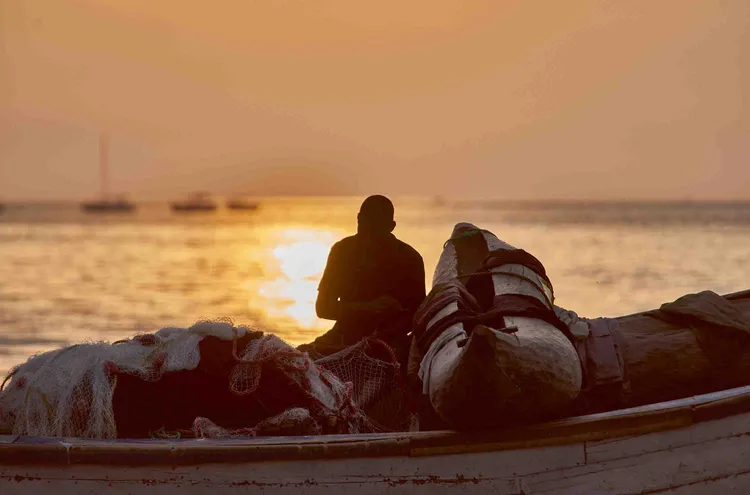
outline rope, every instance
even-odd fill
[[[468,312],[473,314],[481,311],[481,307],[477,301],[459,281],[456,280],[435,285],[418,309],[415,315],[415,323],[413,333],[421,353],[424,354],[435,339],[446,329],[461,320],[456,319],[457,314],[462,315]],[[437,322],[428,330],[429,323],[443,310],[452,303],[458,303],[458,311],[444,317]]]
[[[7,382],[19,371],[20,367],[21,366],[16,366],[6,375],[3,381],[0,385],[0,392],[2,392]]]
[[[520,274],[508,272],[501,272],[481,271],[470,274],[460,275],[454,278],[461,280],[466,279],[470,280],[475,277],[499,275],[517,278],[523,280],[532,284],[542,295],[550,308],[554,306],[554,301],[548,297],[546,291],[537,282],[537,281],[527,276]],[[544,279],[542,278],[542,283],[545,283]],[[547,287],[552,291],[551,287]]]
[[[501,249],[490,252],[482,264],[482,268],[488,271],[509,264],[518,264],[527,267],[544,280],[552,292],[554,293],[553,287],[551,282],[542,263],[534,256],[522,249],[513,249],[511,250]]]
[[[461,322],[469,335],[475,326],[481,324],[489,325],[498,330],[511,334],[518,330],[514,327],[505,328],[504,316],[525,316],[541,319],[555,326],[573,343],[574,339],[566,325],[561,322],[553,310],[554,289],[541,262],[528,252],[518,249],[509,250],[499,249],[489,253],[482,265],[482,270],[466,276],[457,276],[452,281],[435,286],[419,308],[415,316],[414,337],[420,352],[424,355],[435,340],[447,329]],[[503,294],[494,296],[492,307],[487,310],[481,308],[475,297],[467,290],[461,280],[468,277],[493,275],[492,269],[501,267],[508,264],[519,264],[533,271],[549,289],[552,294],[552,301],[537,282],[528,277],[513,273],[501,273],[505,275],[515,277],[532,283],[544,297],[546,305],[534,297],[520,294]],[[455,302],[458,306],[458,310],[438,320],[428,329],[431,320],[450,304]],[[453,236],[450,240],[476,233],[479,229],[472,229]]]

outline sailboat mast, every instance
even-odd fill
[[[106,135],[102,134],[99,140],[99,154],[100,176],[100,184],[102,196],[105,200],[109,195],[108,161],[108,139]]]

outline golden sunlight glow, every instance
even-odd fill
[[[259,310],[273,326],[283,327],[291,325],[304,330],[323,330],[332,326],[332,322],[318,319],[315,313],[315,304],[318,284],[324,270],[331,246],[341,236],[332,231],[319,228],[285,228],[271,233],[274,240],[270,255],[265,267],[274,278],[261,284],[258,289],[258,299],[251,298],[252,309]]]
[[[312,241],[301,241],[288,245],[280,245],[273,250],[274,257],[281,262],[281,269],[285,276],[293,280],[305,279],[322,275],[331,244],[322,242],[318,240]]]

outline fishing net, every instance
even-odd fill
[[[113,404],[130,404],[147,417],[165,418],[159,436],[181,435],[212,438],[265,435],[308,435],[324,433],[360,433],[404,429],[402,418],[407,417],[404,396],[398,387],[398,364],[387,346],[364,342],[315,363],[305,354],[273,335],[233,326],[230,322],[200,322],[187,329],[167,328],[114,343],[88,342],[40,354],[12,370],[0,388],[0,431],[20,435],[93,438],[117,438],[119,420],[125,422],[129,414],[118,414]],[[149,405],[146,392],[176,376],[186,377],[187,385],[182,388],[165,385],[169,394],[180,394],[187,409],[196,410],[185,430],[171,425],[162,410],[169,408],[169,399],[157,393],[155,403]],[[200,408],[214,399],[221,397],[248,398],[234,414],[246,419],[238,429],[214,423],[212,419],[199,414]],[[202,343],[210,337],[226,346],[211,348],[229,350],[201,355]],[[218,381],[223,391],[210,390],[209,382],[191,379],[217,373],[220,369]],[[146,436],[154,432],[131,430],[135,436]],[[382,360],[372,354],[373,346],[379,346]]]
[[[112,403],[119,376],[124,374],[136,376],[142,380],[152,382],[160,380],[165,373],[196,368],[200,360],[199,343],[208,334],[224,339],[246,333],[246,327],[233,328],[231,324],[222,322],[201,322],[188,329],[165,328],[153,334],[139,335],[128,340],[114,343],[92,342],[75,345],[33,356],[25,363],[13,369],[5,380],[0,395],[0,425],[11,427],[13,434],[94,438],[116,438],[117,430]]]
[[[363,411],[363,421],[367,430],[372,432],[405,431],[409,430],[414,419],[412,415],[413,408],[409,402],[409,397],[400,364],[391,347],[380,339],[369,338],[336,353],[316,360],[315,364],[331,372],[343,382],[352,384],[352,393],[354,401]]]
[[[253,436],[300,436],[317,435],[322,433],[322,428],[311,414],[309,410],[304,408],[292,408],[258,423],[255,427],[242,429],[228,429],[220,427],[207,418],[200,417],[196,418],[190,432],[186,432],[197,438],[231,438]]]

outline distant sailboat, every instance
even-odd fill
[[[176,201],[171,203],[172,210],[176,212],[200,212],[215,211],[217,208],[217,203],[211,198],[209,193],[203,192],[199,192],[193,194],[183,201]]]
[[[233,210],[238,210],[253,211],[258,209],[260,205],[256,202],[240,198],[236,198],[226,201],[226,208]]]
[[[133,212],[136,208],[136,204],[128,200],[123,196],[119,196],[114,199],[109,198],[108,142],[106,136],[102,135],[99,140],[99,154],[100,176],[101,199],[82,203],[81,207],[83,211],[91,213],[122,213]]]

